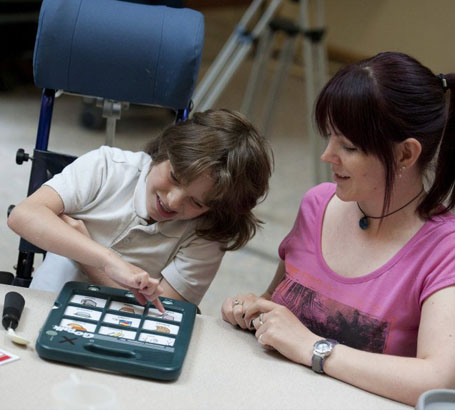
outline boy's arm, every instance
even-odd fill
[[[91,283],[110,287],[117,288],[122,288],[120,285],[111,279],[102,271],[96,268],[86,264],[80,264],[81,269],[82,269]],[[85,236],[91,238],[91,236],[85,225],[85,224],[82,220],[78,220],[69,216],[65,214],[60,214],[59,216],[61,220],[62,220],[73,229],[81,233]]]
[[[141,269],[126,262],[116,254],[70,226],[59,217],[64,210],[64,205],[59,195],[51,187],[43,186],[14,208],[8,219],[8,226],[23,238],[37,246],[43,249],[69,258],[78,262],[95,268],[103,272],[115,282],[137,293],[138,301],[155,300],[162,291],[158,280],[150,278],[149,274]]]
[[[117,288],[121,287],[120,285],[108,277],[105,273],[98,269],[89,265],[81,264],[81,267],[86,274],[90,282],[96,284]],[[74,229],[90,238],[90,234],[87,229],[83,221],[75,219],[64,214],[61,214],[60,217],[64,222]],[[160,285],[163,290],[162,296],[185,301],[186,299],[179,294],[167,281],[163,276],[160,281]]]
[[[101,271],[95,268],[86,265],[82,265],[83,272],[85,272],[91,283],[106,286],[117,288],[123,288],[119,284],[115,282],[107,276]],[[162,289],[160,296],[166,297],[178,300],[186,301],[186,299],[179,294],[163,277],[159,282]]]
[[[94,267],[87,265],[81,264],[80,266],[87,277],[90,283],[109,287],[116,288],[125,288],[122,286],[118,283],[109,278],[104,272]]]

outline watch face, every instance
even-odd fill
[[[332,345],[328,342],[324,340],[316,343],[315,347],[315,351],[320,354],[324,354],[331,351],[332,349]]]

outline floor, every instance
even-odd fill
[[[277,252],[279,243],[292,226],[302,194],[314,184],[314,175],[308,139],[304,135],[305,124],[304,111],[304,85],[301,66],[295,65],[289,72],[275,113],[270,139],[275,158],[275,168],[268,197],[256,210],[257,215],[265,222],[263,229],[242,250],[227,253],[216,277],[200,306],[203,313],[218,316],[224,297],[247,292],[260,293],[265,291],[274,274],[279,259]],[[15,164],[15,152],[20,147],[31,153],[35,142],[40,103],[40,91],[32,85],[15,87],[14,91],[0,94],[0,170],[4,180],[0,185],[0,214],[4,216],[0,223],[0,270],[12,271],[17,259],[18,237],[5,225],[8,205],[19,203],[26,195],[31,162],[24,163],[21,167]],[[81,98],[63,95],[56,102],[51,132],[49,149],[74,155],[79,155],[104,143],[104,132],[88,130],[80,125]],[[129,111],[124,113],[117,127],[116,145],[124,149],[141,150],[150,136],[171,121],[169,115],[161,110],[133,106]],[[232,31],[244,10],[240,8],[227,9],[218,7],[206,10],[206,36],[201,73],[205,71]],[[225,107],[239,110],[251,66],[252,56],[243,62],[215,107]],[[256,110],[251,117],[252,121],[260,127],[261,117],[262,96],[255,102]],[[262,88],[266,90],[270,80],[266,78]],[[274,64],[270,64],[269,72],[273,71]]]

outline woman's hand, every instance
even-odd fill
[[[322,338],[313,333],[304,325],[300,321],[290,310],[283,306],[262,298],[259,298],[245,309],[244,319],[248,324],[249,320],[256,330],[256,335],[258,342],[266,347],[272,347],[289,359],[295,362],[310,366],[311,362],[314,343]]]
[[[247,295],[239,295],[234,297],[230,297],[225,300],[222,306],[221,312],[223,320],[228,322],[235,326],[237,325],[244,329],[253,329],[249,326],[249,322],[246,322],[244,318],[244,313],[252,303],[259,299],[259,297],[251,293]]]

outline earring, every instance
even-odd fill
[[[400,169],[398,176],[400,178],[402,178],[402,171],[403,173],[406,169],[406,166],[402,166]]]

